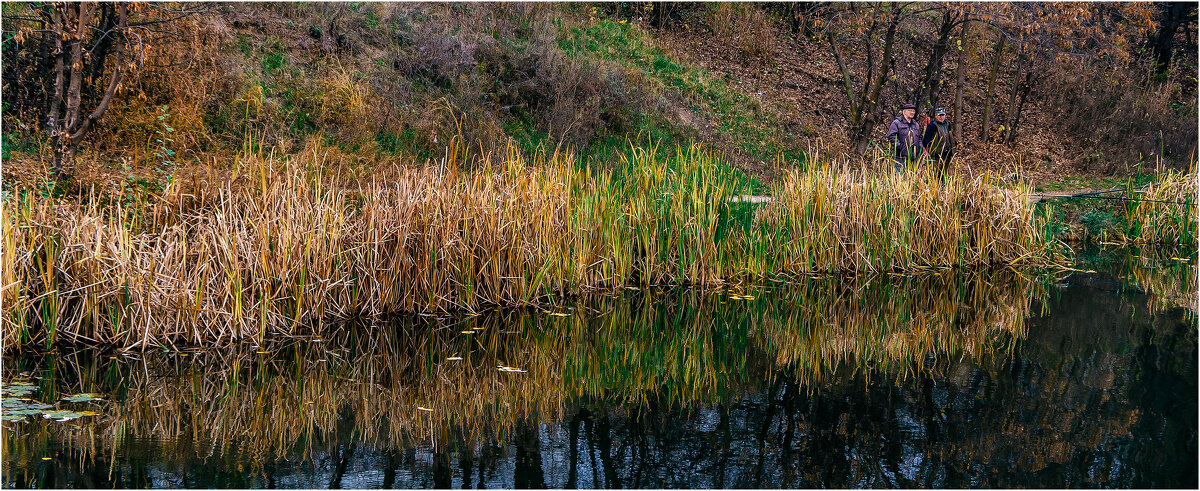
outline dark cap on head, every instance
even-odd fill
[[[943,108],[937,108],[935,111],[935,116],[938,115],[945,115],[947,114],[945,109]]]
[[[916,107],[915,105],[906,103],[907,104],[902,105],[901,109],[903,110],[910,109],[916,109]]]

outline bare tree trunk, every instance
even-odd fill
[[[1159,26],[1154,38],[1152,46],[1154,53],[1153,73],[1161,80],[1165,80],[1170,65],[1174,50],[1174,37],[1179,25],[1183,23],[1197,8],[1196,2],[1170,2],[1157,5],[1161,10]]]
[[[854,125],[858,120],[858,113],[855,101],[856,97],[853,87],[851,76],[843,60],[840,55],[840,51],[833,36],[827,36],[831,49],[832,53],[841,73],[843,81],[843,90],[849,105],[849,109],[851,124]]]
[[[1004,133],[1001,138],[1002,141],[1011,141],[1010,134],[1013,122],[1017,114],[1017,101],[1021,91],[1022,80],[1027,59],[1023,43],[1017,58],[1017,63],[1012,78],[1010,95],[1005,116],[1003,119]]]
[[[863,114],[862,119],[852,138],[854,149],[859,154],[865,154],[872,130],[877,118],[880,96],[883,87],[887,80],[887,76],[892,63],[897,28],[902,17],[898,11],[890,16],[888,28],[884,41],[882,61],[872,88],[869,97],[864,92],[863,97],[864,101],[860,110]]]
[[[1001,33],[994,53],[992,66],[989,73],[988,84],[984,100],[984,105],[982,123],[980,130],[980,137],[983,142],[989,141],[989,132],[991,112],[991,103],[997,76],[1006,41],[1006,37]]]
[[[92,38],[94,3],[67,3],[59,5],[49,4],[52,33],[55,37],[54,64],[54,92],[48,113],[47,124],[54,151],[54,172],[60,184],[69,181],[73,173],[73,160],[77,146],[109,107],[122,78],[124,67],[124,53],[129,47],[129,39],[126,35],[128,5],[122,4],[117,5],[115,25],[109,26],[113,18],[102,19],[101,27],[110,27],[100,34],[106,37],[121,35],[123,46],[118,51],[106,90],[94,109],[85,116],[83,110],[83,84],[86,72],[90,77],[101,76],[105,58],[112,41],[104,39],[88,50],[89,58],[84,58],[84,40]]]
[[[923,114],[926,108],[935,106],[937,101],[945,55],[948,50],[948,43],[952,31],[957,22],[957,16],[952,11],[948,10],[943,13],[942,22],[938,32],[938,37],[924,71],[925,77],[920,88],[920,93],[917,99],[917,108],[918,114]]]
[[[49,3],[45,8],[51,9],[51,30],[55,40],[54,60],[54,93],[51,100],[47,118],[47,125],[54,152],[54,171],[56,180],[63,181],[65,177],[65,151],[60,136],[63,132],[62,126],[62,118],[60,114],[63,99],[66,64],[64,60],[65,52],[63,48],[64,18],[63,11],[55,5]]]
[[[965,66],[967,61],[966,50],[966,38],[970,21],[969,14],[964,14],[963,24],[961,28],[960,41],[961,45],[958,54],[958,65],[956,68],[956,88],[955,93],[953,123],[954,141],[961,142],[962,134],[963,121],[962,117],[963,99],[963,93],[965,85]]]
[[[1008,130],[1007,139],[1008,143],[1015,142],[1023,108],[1032,87],[1034,70],[1031,69],[1026,72],[1025,77],[1021,85],[1019,100],[1015,108],[1015,113],[1012,119],[1010,129]]]

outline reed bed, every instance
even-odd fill
[[[831,271],[913,271],[938,267],[1053,262],[1060,256],[1056,243],[1017,190],[1001,189],[984,178],[940,182],[926,175],[876,176],[840,173],[827,164],[792,173],[772,190],[775,200],[758,208],[729,201],[737,186],[718,157],[693,146],[665,159],[652,149],[633,149],[622,157],[623,175],[578,167],[568,154],[541,155],[528,162],[511,147],[504,156],[471,160],[454,147],[440,165],[387,168],[372,182],[350,185],[316,171],[324,164],[316,151],[282,161],[258,157],[239,164],[247,172],[207,187],[178,185],[133,208],[36,199],[27,194],[7,199],[3,207],[3,339],[5,349],[64,341],[140,350],[181,345],[214,345],[323,331],[324,320],[406,312],[475,311],[490,305],[521,305],[588,290],[668,283],[716,286]]]
[[[1193,245],[1197,243],[1199,230],[1197,223],[1200,216],[1197,212],[1197,184],[1198,174],[1194,171],[1186,172],[1168,172],[1154,182],[1137,198],[1141,200],[1127,210],[1129,231],[1125,239],[1127,242],[1148,243],[1182,244]]]
[[[687,289],[671,293],[590,295],[547,311],[531,308],[503,309],[464,319],[414,318],[399,324],[336,330],[323,336],[270,341],[259,350],[197,350],[123,357],[61,355],[32,365],[57,377],[41,385],[58,393],[99,392],[107,395],[93,424],[74,426],[35,421],[5,436],[5,451],[27,451],[22,435],[41,434],[39,441],[69,441],[84,457],[109,454],[126,440],[149,439],[181,447],[163,452],[169,458],[209,458],[236,451],[247,464],[260,465],[273,455],[325,452],[352,439],[379,448],[455,439],[471,444],[488,439],[504,439],[520,421],[560,421],[568,401],[582,398],[614,405],[657,401],[673,408],[721,400],[768,386],[774,377],[786,376],[807,385],[820,384],[842,369],[904,374],[932,370],[924,358],[975,360],[1007,355],[1025,334],[1023,323],[1030,308],[1030,279],[1002,272],[985,282],[950,276],[806,280],[802,283],[748,292]],[[9,361],[8,374],[21,371]]]
[[[1045,225],[1023,198],[1030,190],[1023,186],[1008,188],[993,185],[987,174],[971,179],[951,175],[939,181],[924,168],[914,174],[876,178],[838,171],[834,165],[825,164],[792,171],[773,191],[774,202],[764,208],[753,231],[751,263],[755,272],[803,274],[814,271],[906,271],[967,265],[1007,264],[1054,260],[1054,249]]]

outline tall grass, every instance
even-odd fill
[[[921,270],[933,267],[1052,262],[1059,252],[1017,190],[1000,189],[983,178],[939,182],[924,175],[872,176],[843,174],[821,165],[792,173],[773,188],[775,200],[756,211],[751,205],[729,202],[736,185],[717,157],[698,148],[678,149],[670,159],[653,150],[634,148],[624,156],[622,176],[579,167],[568,154],[541,155],[529,162],[511,146],[503,156],[473,159],[453,144],[441,165],[384,168],[372,181],[353,184],[322,174],[321,154],[314,151],[284,160],[252,156],[238,166],[243,174],[188,186],[178,184],[134,207],[16,197],[4,201],[4,348],[62,340],[140,349],[185,344],[211,344],[321,331],[322,319],[380,315],[395,312],[471,311],[494,304],[527,304],[584,290],[665,283],[712,285],[831,271]]]
[[[1147,190],[1139,196],[1140,200],[1127,211],[1129,231],[1125,240],[1134,242],[1147,243],[1197,244],[1198,236],[1197,222],[1200,216],[1197,212],[1197,174],[1193,171],[1186,172],[1168,172],[1150,184]]]
[[[805,170],[794,170],[774,190],[772,204],[764,208],[751,237],[754,269],[764,274],[773,272],[799,274],[813,271],[902,270],[969,265],[1043,261],[1053,257],[1044,224],[1023,199],[1028,189],[994,186],[987,175],[968,180],[953,175],[941,182],[923,169],[913,175],[874,178],[840,172],[830,165],[814,165]]]

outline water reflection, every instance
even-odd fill
[[[4,485],[22,487],[676,487],[1194,486],[1196,481],[1196,311],[1163,300],[1172,282],[1129,274],[1124,260],[1098,272],[1042,281],[1010,270],[906,277],[814,279],[744,291],[630,291],[578,300],[552,309],[506,309],[471,318],[419,318],[342,330],[324,339],[296,340],[238,352],[199,351],[110,358],[87,352],[6,359],[6,377],[24,371],[41,384],[43,401],[68,393],[105,393],[94,421],[6,423],[4,439]],[[1181,273],[1180,288],[1195,291],[1194,269]]]

